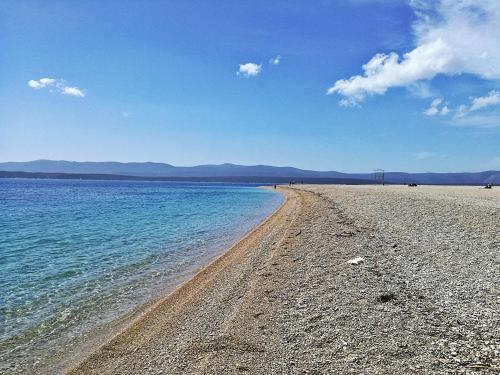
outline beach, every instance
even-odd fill
[[[291,188],[278,187],[287,199],[277,211],[222,255],[169,295],[155,303],[127,328],[68,369],[69,374],[341,374],[347,373],[396,374],[497,373],[500,369],[500,271],[500,188],[488,190],[477,187],[443,187],[299,185]]]
[[[254,185],[167,182],[0,179],[0,192],[3,214],[0,221],[0,374],[58,374],[66,365],[116,334],[159,299],[163,298],[183,282],[190,279],[198,270],[220,255],[275,211],[283,203],[283,197],[273,190],[259,189]]]

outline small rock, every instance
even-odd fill
[[[356,265],[364,261],[364,258],[360,257],[355,257],[357,258],[354,258],[348,261],[347,263],[351,264]]]

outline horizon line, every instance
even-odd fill
[[[258,164],[239,164],[228,162],[207,164],[183,165],[176,165],[166,162],[144,161],[115,161],[111,160],[101,161],[83,161],[59,159],[58,160],[52,159],[34,159],[36,160],[18,161],[0,161],[0,164],[15,163],[30,163],[43,161],[50,162],[84,163],[108,163],[131,164],[161,164],[170,166],[176,168],[192,168],[206,166],[220,166],[229,165],[241,167],[262,167],[285,168],[291,168],[303,171],[307,171],[325,173],[331,172],[347,174],[374,174],[377,170],[381,170],[385,173],[425,174],[460,174],[494,172],[500,172],[500,170],[491,169],[472,171],[462,171],[458,172],[444,171],[433,171],[417,172],[403,171],[375,168],[368,172],[347,172],[333,169],[325,170],[308,169],[286,165]]]

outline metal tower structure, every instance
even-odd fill
[[[374,170],[374,178],[376,182],[383,185],[383,186],[385,185],[384,178],[384,170],[382,169],[378,169]]]

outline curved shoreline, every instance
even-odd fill
[[[415,190],[402,186],[337,186],[306,185],[295,188],[279,188],[287,194],[287,202],[261,225],[132,325],[71,370],[70,374],[122,375],[127,374],[223,374],[384,373],[390,374],[497,373],[499,369],[498,277],[500,229],[499,190],[491,191],[475,188],[422,186]],[[360,264],[349,262],[358,257],[362,259]]]
[[[118,319],[116,323],[119,327],[106,335],[102,335],[98,348],[81,350],[81,352],[65,362],[59,367],[64,374],[79,374],[81,370],[87,366],[92,359],[99,355],[115,342],[126,335],[138,325],[142,324],[164,304],[173,303],[177,303],[177,299],[182,297],[183,293],[190,293],[185,289],[190,289],[203,282],[203,278],[214,272],[214,269],[230,266],[227,262],[227,258],[231,257],[232,255],[250,242],[258,240],[258,233],[264,227],[270,225],[270,221],[277,218],[289,202],[289,198],[292,193],[288,190],[278,188],[275,191],[282,195],[283,200],[279,206],[271,213],[262,220],[259,224],[248,231],[231,246],[214,256],[210,257],[208,262],[196,268],[192,273],[188,273],[184,280],[171,289],[165,296],[155,299],[139,307],[130,313],[131,317],[129,316]],[[272,188],[266,186],[261,188],[268,189]],[[125,319],[125,323],[119,323]],[[83,373],[88,372],[83,369]]]

